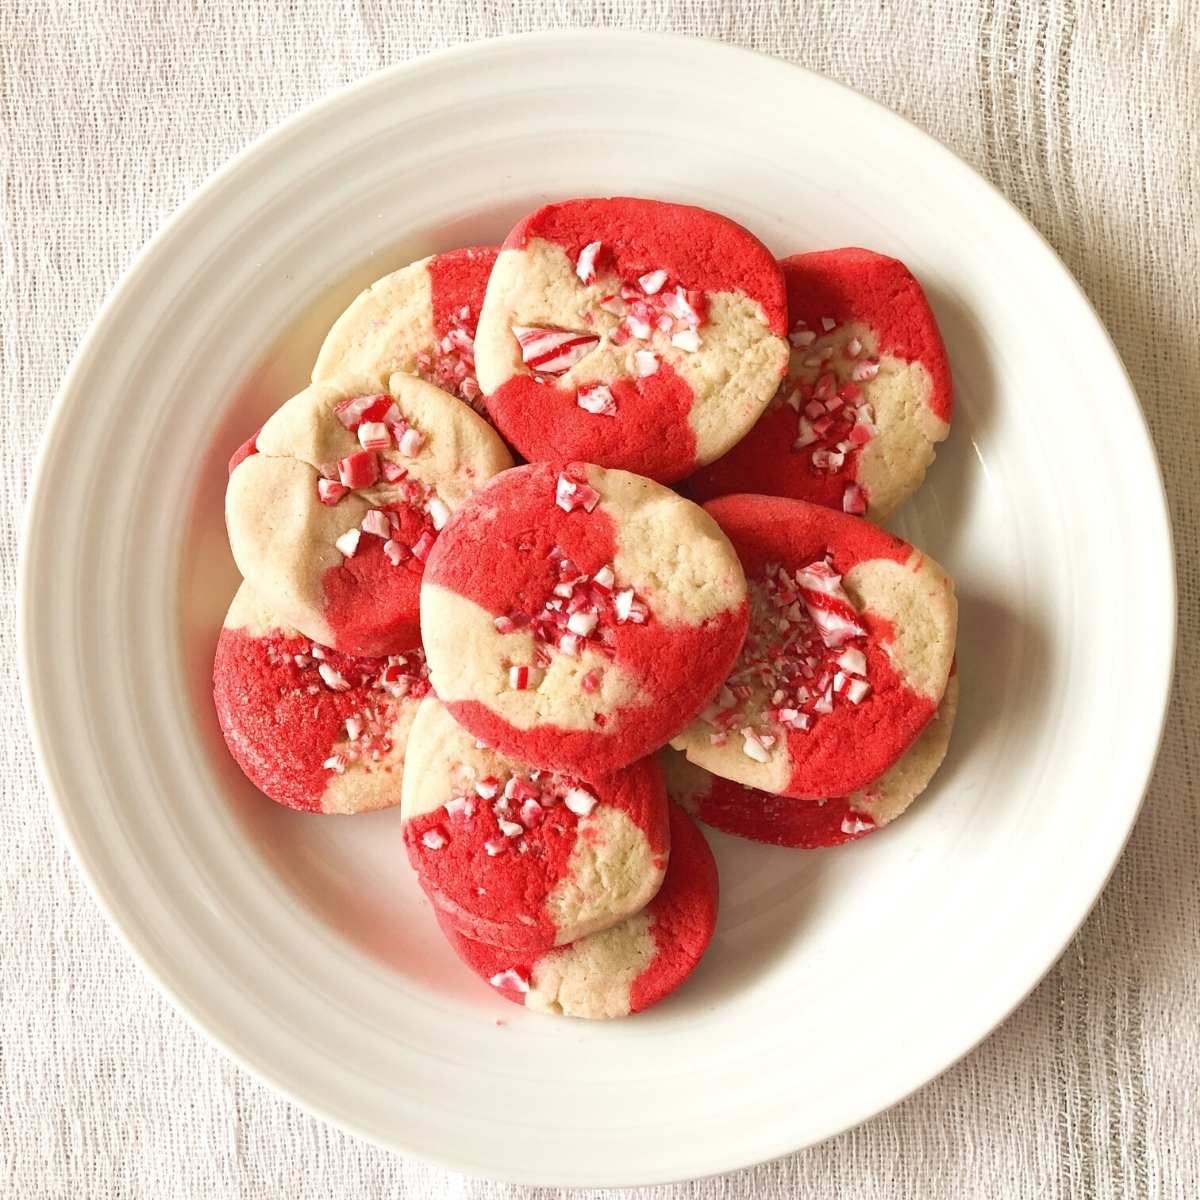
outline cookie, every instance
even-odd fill
[[[508,471],[470,498],[446,527],[427,562],[421,597],[422,631],[435,690],[462,724],[505,754],[536,765],[596,778],[641,758],[681,731],[714,695],[733,665],[749,619],[744,576],[730,542],[703,510],[647,478],[584,464],[536,463]]]
[[[796,500],[739,494],[710,502],[705,509],[729,536],[745,569],[751,596],[750,632],[737,662],[717,698],[673,745],[711,773],[767,792],[803,799],[843,797],[871,784],[908,749],[935,712],[945,690],[955,647],[957,609],[952,583],[940,566],[920,551],[862,519]]]
[[[662,884],[670,843],[664,786],[659,765],[652,756],[592,784],[561,773],[538,771],[495,753],[461,727],[434,696],[421,703],[410,733],[401,809],[407,854],[425,891],[445,920],[472,939],[535,953],[605,930],[643,909]]]
[[[834,846],[866,836],[901,816],[926,788],[946,755],[957,709],[958,681],[952,674],[938,710],[909,749],[873,783],[848,796],[823,800],[800,800],[774,795],[713,775],[689,762],[682,754],[666,748],[660,753],[669,796],[696,818],[724,832],[763,843],[805,849]]]
[[[424,258],[379,279],[361,293],[334,324],[321,347],[312,375],[313,382],[330,381],[343,374],[376,380],[376,390],[385,390],[393,373],[416,375],[469,403],[478,413],[483,411],[480,389],[475,376],[474,337],[487,282],[498,252],[497,247],[470,247]]]
[[[703,835],[678,805],[670,807],[671,855],[663,885],[644,910],[602,932],[594,933],[570,945],[537,954],[523,954],[470,939],[457,931],[440,912],[437,916],[444,934],[464,962],[508,999],[544,1013],[592,1019],[621,1017],[642,1011],[660,1002],[682,985],[698,963],[711,939],[718,910],[718,879],[715,861]]]
[[[478,486],[511,464],[511,457],[495,431],[466,406],[429,383],[397,373],[385,394],[370,380],[344,378],[312,385],[285,403],[255,435],[254,450],[234,467],[227,485],[226,518],[232,554],[243,576],[278,617],[310,639],[349,654],[374,656],[400,653],[419,645],[419,586],[424,563],[449,517]]]
[[[420,700],[430,691],[423,655],[419,649],[388,658],[355,658],[314,643],[276,616],[244,582],[234,597],[219,636],[213,668],[213,694],[219,722],[231,754],[251,782],[275,802],[308,812],[352,814],[399,804],[409,729]]]
[[[777,389],[788,360],[786,302],[781,272],[766,247],[747,231],[724,217],[698,208],[643,199],[577,199],[548,205],[522,220],[506,238],[489,282],[475,343],[478,378],[494,423],[518,452],[531,461],[583,460],[670,482],[719,457],[751,428]]]
[[[938,443],[949,435],[954,391],[945,349],[931,308],[920,285],[901,261],[857,247],[792,256],[781,263],[787,285],[792,349],[789,376],[758,423],[732,450],[691,477],[680,490],[700,502],[725,494],[751,491],[800,499],[881,521],[920,486]]]

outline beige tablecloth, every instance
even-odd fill
[[[42,424],[76,342],[132,255],[200,181],[251,138],[342,83],[436,47],[499,33],[572,25],[668,28],[763,49],[856,86],[929,130],[995,182],[1051,240],[1100,309],[1134,378],[1157,442],[1174,508],[1182,593],[1178,685],[1164,750],[1144,814],[1104,898],[1057,968],[1010,1021],[967,1060],[899,1108],[824,1146],[751,1171],[655,1192],[672,1196],[916,1198],[1200,1195],[1199,891],[1197,613],[1196,421],[1200,344],[1200,10],[1192,0],[969,0],[641,3],[636,0],[452,0],[407,4],[400,0],[72,3],[0,0],[0,406],[3,588],[0,849],[0,1194],[27,1200],[43,1197],[506,1197],[532,1193],[462,1178],[398,1158],[324,1126],[254,1082],[191,1029],[142,977],[97,910],[56,835],[19,714],[13,615],[18,521]]]

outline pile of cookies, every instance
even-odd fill
[[[778,262],[752,234],[715,212],[627,197],[550,204],[518,223],[501,246],[435,254],[383,278],[359,295],[328,333],[307,388],[285,403],[232,457],[225,508],[230,544],[243,578],[217,644],[213,691],[223,734],[242,771],[272,800],[307,812],[358,813],[399,805],[406,851],[447,938],[465,963],[507,998],[551,1013],[604,1018],[644,1010],[680,986],[701,958],[716,923],[718,886],[715,861],[694,820],[757,841],[810,849],[860,838],[897,818],[925,788],[945,754],[954,718],[956,609],[952,583],[936,562],[875,524],[914,492],[949,428],[953,395],[944,347],[922,289],[900,261],[857,248],[802,254]]]

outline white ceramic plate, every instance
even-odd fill
[[[22,579],[23,678],[43,765],[68,839],[101,904],[143,965],[196,1024],[252,1071],[318,1114],[377,1142],[478,1174],[544,1184],[650,1184],[734,1168],[814,1143],[876,1113],[929,1080],[991,1031],[1047,969],[1091,906],[1129,833],[1155,752],[1167,694],[1174,634],[1172,562],[1160,481],[1134,394],[1100,323],[1056,257],[1005,201],[942,147],[866,99],[788,65],[719,45],[642,35],[568,33],[475,44],[386,71],[319,104],[253,146],[203,188],[144,252],[103,309],[70,372],[47,436],[28,517]],[[550,198],[616,192],[698,202],[742,220],[780,253],[857,243],[903,256],[927,285],[951,351],[959,393],[954,432],[924,488],[895,526],[946,564],[960,584],[963,703],[949,761],[926,798],[897,826],[844,849],[806,854],[715,838],[723,889],[720,931],[684,992],[637,1020],[595,1025],[528,1014],[493,996],[447,952],[405,863],[395,813],[345,820],[294,815],[257,796],[224,753],[207,690],[215,634],[236,582],[221,523],[225,458],[265,415],[303,383],[324,329],[363,283],[424,253],[499,238],[518,215]]]

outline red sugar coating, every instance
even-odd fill
[[[867,632],[865,653],[870,692],[860,704],[838,704],[806,731],[785,729],[792,773],[783,793],[800,799],[847,795],[877,778],[909,747],[936,710],[936,702],[919,695],[901,681],[884,648],[895,637],[891,622],[867,610],[858,615]],[[839,576],[859,563],[883,558],[904,564],[914,551],[910,545],[864,520],[801,501],[763,496],[733,495],[710,502],[705,507],[731,540],[749,580],[763,580],[767,564],[776,563],[795,571],[827,556]]]
[[[669,806],[671,854],[663,886],[645,910],[655,944],[654,958],[632,982],[630,990],[630,1014],[640,1012],[665,999],[685,981],[700,960],[712,936],[717,916],[719,891],[717,866],[703,834],[677,804]],[[509,970],[528,984],[541,956],[514,952],[465,937],[439,911],[438,922],[453,948],[468,966],[487,981],[502,977],[492,986],[507,999],[523,1005],[526,993],[503,977]]]
[[[426,266],[431,282],[434,334],[440,338],[460,324],[460,311],[464,306],[470,310],[468,329],[473,335],[489,277],[498,253],[498,246],[477,246],[459,249],[433,256]]]
[[[577,842],[580,819],[560,798],[571,788],[581,787],[598,801],[593,816],[602,804],[623,811],[644,833],[655,858],[666,858],[670,848],[665,789],[658,761],[648,757],[596,783],[585,784],[565,775],[524,771],[520,776],[530,789],[553,802],[540,808],[539,820],[525,824],[521,819],[521,795],[489,797],[448,791],[447,802],[463,797],[470,802],[464,810],[452,813],[443,806],[405,822],[404,837],[409,857],[421,884],[440,913],[452,925],[477,940],[534,952],[555,946],[559,932],[546,908],[547,897],[568,874],[568,862]],[[526,826],[519,836],[507,836],[500,824],[501,818]],[[424,840],[427,834],[442,844],[431,846]],[[499,852],[488,853],[488,844]]]
[[[824,801],[798,800],[761,791],[713,775],[709,789],[693,799],[695,817],[726,833],[767,844],[804,849],[836,846],[865,836],[877,828],[869,816],[853,811],[847,798],[832,798]]]
[[[584,778],[597,778],[651,752],[675,735],[703,708],[728,673],[745,633],[749,611],[743,603],[697,625],[663,622],[652,613],[645,624],[605,622],[614,661],[641,683],[639,700],[619,711],[605,711],[597,704],[596,731],[566,730],[550,724],[519,730],[479,701],[450,701],[447,706],[462,725],[506,754],[536,765],[574,771]],[[561,473],[583,480],[583,464],[536,463],[502,473],[469,499],[442,533],[425,567],[429,581],[468,598],[496,616],[537,613],[552,591],[557,576],[551,549],[557,547],[588,576],[613,563],[616,546],[614,524],[603,506],[566,513],[554,503],[556,481]]]
[[[608,381],[618,410],[615,417],[592,415],[579,406],[574,393],[557,386],[539,384],[532,375],[516,374],[486,398],[487,409],[507,438],[530,459],[557,457],[593,462],[603,466],[616,466],[666,483],[690,472],[696,461],[695,437],[687,418],[694,398],[689,384],[667,363],[661,362],[655,374],[636,380],[622,378]]]
[[[522,249],[535,237],[561,245],[574,263],[585,245],[601,242],[596,268],[601,278],[617,278],[628,286],[657,269],[667,271],[667,289],[680,286],[693,292],[737,291],[759,301],[774,334],[786,335],[786,298],[780,271],[766,247],[744,228],[718,215],[699,208],[640,199],[616,198],[573,200],[549,205],[524,218],[505,239],[504,249]],[[532,375],[518,374],[486,398],[488,409],[508,439],[530,459],[576,459],[630,470],[666,483],[692,471],[696,456],[695,438],[687,418],[693,402],[691,387],[668,364],[660,362],[658,369],[644,378],[608,380],[616,403],[616,415],[596,417],[578,406],[575,392],[553,384],[539,384]]]
[[[324,615],[333,637],[334,647],[346,653],[371,655],[400,653],[420,645],[419,610],[419,591],[424,564],[413,556],[394,566],[385,555],[383,539],[372,536],[361,536],[356,554],[327,570],[321,579],[325,601]],[[399,528],[392,536],[406,547],[416,544],[424,531],[431,528],[426,513],[412,505],[400,504],[386,507],[398,516]]]
[[[947,355],[936,321],[920,284],[901,261],[857,247],[795,255],[780,262],[786,284],[791,327],[801,323],[820,335],[824,317],[840,325],[852,320],[864,322],[877,333],[879,353],[922,363],[932,378],[930,409],[948,423],[952,416],[953,390]],[[791,497],[841,509],[846,485],[857,478],[858,453],[850,451],[841,470],[813,471],[809,463],[820,442],[796,451],[797,412],[778,401],[772,404],[746,436],[722,458],[700,469],[682,484],[680,491],[699,501],[746,490]]]
[[[523,248],[535,237],[561,245],[574,262],[585,245],[600,240],[606,258],[597,264],[601,273],[613,267],[622,279],[633,280],[648,272],[665,268],[672,280],[699,290],[740,292],[760,302],[773,332],[784,337],[787,331],[787,303],[778,267],[768,248],[749,231],[725,217],[697,207],[630,197],[575,199],[544,206],[519,222],[504,241],[503,249]]]
[[[260,638],[242,629],[223,628],[219,638],[213,668],[213,689],[216,712],[229,750],[247,777],[274,802],[305,811],[320,811],[322,796],[332,773],[324,764],[338,744],[347,741],[346,719],[372,707],[386,711],[389,699],[376,686],[385,661],[377,659],[357,659],[326,649],[322,660],[311,658],[312,641],[276,632]],[[331,690],[319,672],[322,661],[351,685],[347,691]],[[408,695],[416,699],[428,691],[422,664],[408,683]],[[396,778],[397,801],[401,782]]]

